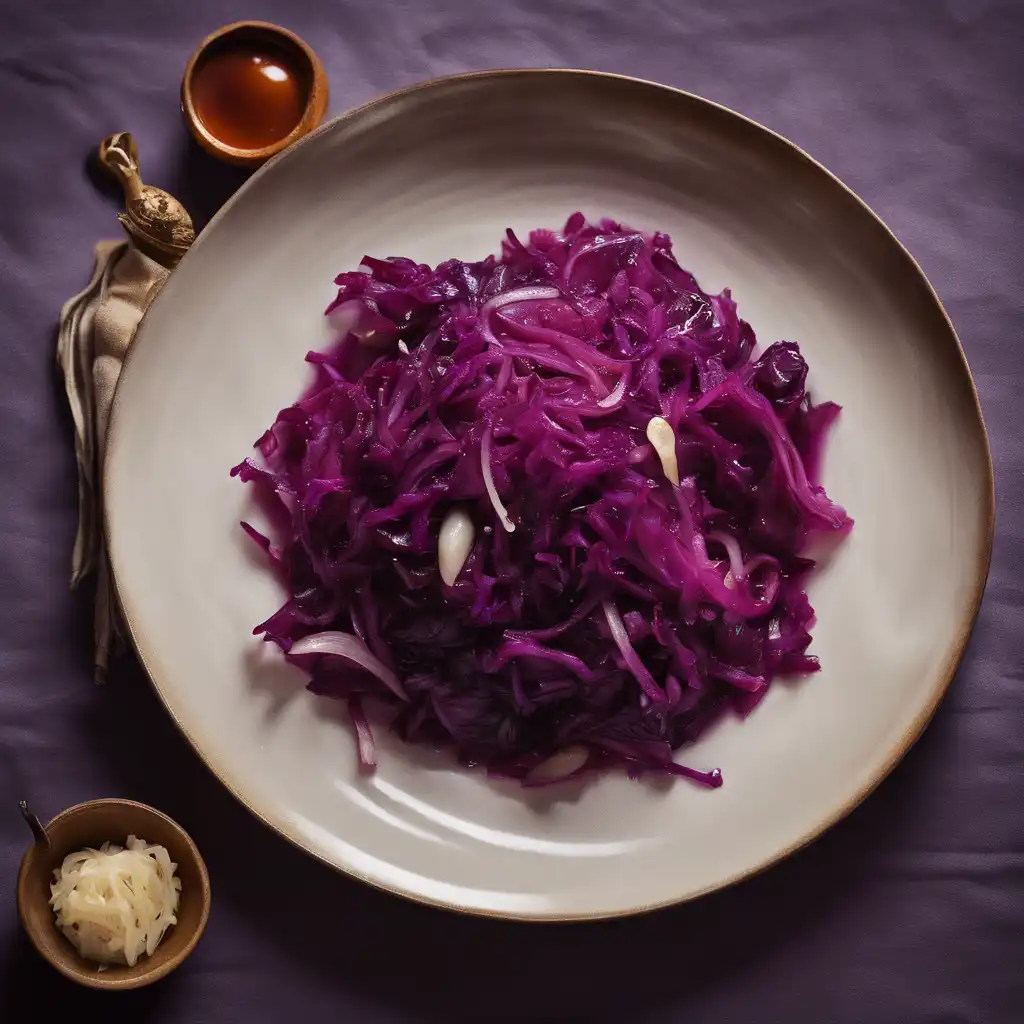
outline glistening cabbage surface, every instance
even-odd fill
[[[814,563],[805,554],[812,534],[843,534],[853,523],[818,484],[823,440],[840,408],[812,401],[806,389],[807,366],[796,343],[779,341],[762,351],[727,290],[711,296],[675,260],[668,235],[637,232],[607,219],[592,225],[576,212],[560,231],[534,230],[525,243],[508,230],[499,258],[426,266],[404,258],[363,258],[364,270],[340,274],[330,315],[340,337],[332,351],[308,353],[316,381],[302,400],[284,410],[233,474],[254,486],[272,525],[269,538],[245,524],[291,595],[257,630],[310,673],[311,691],[348,702],[364,766],[374,765],[374,743],[364,704],[370,697],[386,706],[394,730],[403,740],[453,748],[459,761],[532,786],[604,769],[686,776],[709,786],[721,784],[720,771],[682,765],[673,756],[727,711],[748,715],[778,675],[817,671],[817,660],[806,653],[815,616],[803,588]]]

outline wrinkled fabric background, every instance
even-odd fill
[[[21,1024],[70,1010],[146,1022],[427,1021],[621,1021],[675,1024],[860,1024],[1018,1024],[1024,1020],[1024,619],[1024,307],[1020,40],[1024,35],[1024,6],[1009,0],[629,0],[272,0],[159,3],[154,0],[51,0],[38,6],[4,0],[0,8],[0,775],[0,1021]],[[179,78],[192,47],[209,29],[240,18],[274,19],[296,30],[318,49],[331,79],[334,113],[416,79],[469,69],[524,65],[588,67],[660,80],[732,106],[791,138],[832,169],[881,215],[920,261],[953,316],[974,372],[991,436],[1000,502],[995,551],[984,605],[964,664],[930,729],[874,796],[808,850],[736,888],[651,917],[585,926],[537,927],[467,919],[402,903],[330,872],[263,828],[218,785],[179,735],[134,663],[124,663],[105,689],[91,683],[89,598],[66,590],[77,500],[70,426],[52,370],[56,320],[62,302],[86,283],[96,240],[117,235],[117,197],[88,170],[86,158],[103,135],[126,128],[136,134],[146,179],[178,195],[202,224],[244,178],[190,147],[178,113]],[[14,906],[14,874],[28,835],[15,804],[24,795],[44,818],[72,803],[103,794],[136,798],[161,807],[189,828],[209,862],[215,902],[206,936],[185,968],[154,988],[110,997],[73,987],[41,962],[19,933]]]

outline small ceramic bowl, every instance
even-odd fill
[[[237,165],[255,167],[283,150],[308,133],[322,121],[329,102],[329,84],[322,64],[312,49],[298,36],[286,29],[268,22],[244,21],[222,27],[203,40],[186,65],[181,87],[181,104],[189,129],[199,145],[215,157]],[[281,57],[295,74],[304,104],[300,118],[288,134],[267,145],[256,148],[242,148],[228,143],[214,135],[203,122],[196,108],[193,84],[196,75],[207,60],[233,49],[263,51]]]
[[[208,874],[198,849],[182,827],[158,810],[140,803],[119,799],[99,799],[75,805],[60,813],[44,827],[45,837],[38,838],[23,856],[17,883],[17,899],[20,921],[37,951],[66,977],[91,988],[121,990],[143,987],[167,975],[187,958],[200,938],[207,922],[211,898]],[[101,971],[96,963],[81,956],[59,929],[49,902],[54,872],[68,854],[87,847],[97,848],[106,840],[123,846],[129,834],[166,848],[182,883],[177,923],[168,930],[152,956],[142,955],[133,967],[112,965]]]

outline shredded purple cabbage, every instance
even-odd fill
[[[803,554],[812,533],[845,533],[853,523],[817,483],[822,442],[839,406],[813,403],[805,388],[807,366],[795,342],[777,341],[755,359],[755,332],[739,315],[728,290],[709,296],[674,259],[667,234],[643,234],[607,220],[591,226],[576,212],[561,231],[536,230],[525,244],[509,230],[499,258],[425,266],[403,258],[363,258],[367,272],[342,273],[328,314],[339,320],[340,340],[332,351],[307,355],[317,379],[305,398],[282,412],[256,445],[263,464],[246,459],[231,472],[255,486],[273,524],[274,541],[243,525],[265,552],[292,596],[256,630],[309,671],[312,692],[348,701],[364,766],[375,760],[364,699],[387,704],[395,731],[403,740],[453,747],[460,761],[535,785],[610,767],[688,777],[716,787],[722,774],[682,766],[672,756],[728,710],[749,714],[777,675],[817,671],[818,661],[806,653],[815,616],[803,588],[814,563]],[[454,508],[472,523],[472,547],[451,586],[439,575],[439,532]],[[674,436],[678,486],[646,434],[654,416],[666,420]]]

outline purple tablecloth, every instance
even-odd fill
[[[18,1024],[81,1009],[150,1022],[593,1020],[651,1022],[895,1024],[1024,1021],[1024,669],[1024,508],[1024,278],[1022,274],[1023,78],[1019,69],[1024,7],[1012,0],[830,0],[502,0],[346,0],[209,0],[204,6],[139,0],[53,0],[36,6],[5,0],[0,24],[0,667],[0,1021]],[[788,136],[830,167],[881,214],[922,263],[958,327],[981,393],[1001,496],[994,560],[981,616],[959,676],[924,738],[873,797],[811,848],[736,888],[647,918],[584,926],[536,927],[468,919],[400,902],[330,872],[263,828],[222,789],[179,735],[134,663],[125,664],[104,689],[90,681],[88,597],[66,589],[76,498],[70,430],[52,368],[56,318],[62,301],[85,284],[95,240],[116,235],[116,197],[99,191],[85,160],[102,135],[124,128],[136,133],[147,180],[171,190],[203,221],[242,179],[188,146],[177,108],[180,72],[197,39],[220,24],[248,16],[282,21],[315,45],[331,77],[334,112],[416,79],[468,69],[522,65],[589,67],[665,81],[732,106]],[[161,807],[189,828],[209,862],[215,903],[206,935],[186,967],[154,988],[114,997],[77,989],[41,962],[18,931],[12,884],[27,835],[15,805],[22,795],[45,817],[73,802],[106,794],[136,798]]]

